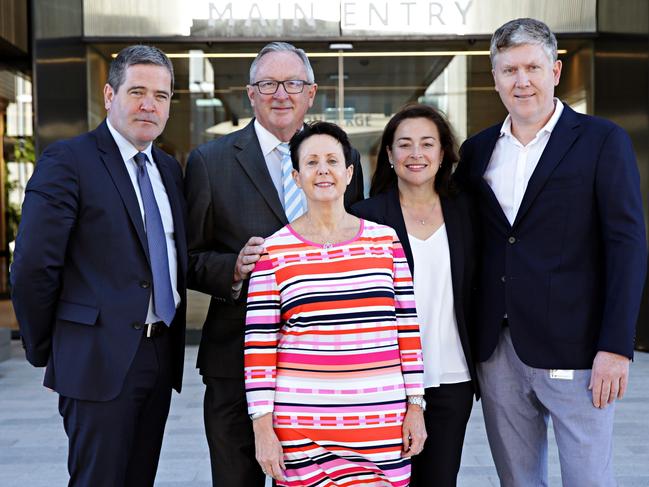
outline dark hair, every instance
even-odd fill
[[[351,155],[352,149],[349,139],[345,131],[337,125],[333,123],[321,121],[317,121],[305,124],[304,128],[293,136],[289,142],[292,165],[295,170],[299,172],[299,150],[302,143],[311,136],[318,135],[327,135],[333,138],[341,144],[346,166],[349,167],[352,163]]]
[[[174,75],[173,66],[170,60],[164,52],[154,46],[142,45],[132,45],[121,50],[110,65],[107,83],[117,92],[119,88],[123,84],[125,77],[126,69],[131,66],[140,64],[144,64],[160,66],[166,68],[170,74],[171,82],[170,90],[173,92],[174,85]]]
[[[455,191],[451,180],[452,166],[458,161],[457,144],[450,125],[443,115],[431,106],[420,104],[413,104],[403,108],[393,116],[387,124],[384,130],[378,155],[376,169],[372,178],[370,190],[370,197],[387,191],[397,184],[397,176],[390,164],[387,148],[392,147],[396,130],[404,120],[416,118],[426,118],[435,124],[439,133],[441,147],[444,153],[441,166],[436,175],[434,183],[434,188],[438,194],[445,196]]]
[[[492,67],[495,66],[495,59],[498,53],[505,50],[522,45],[532,44],[541,46],[544,50],[553,64],[558,58],[557,49],[557,41],[555,36],[546,24],[538,20],[530,18],[520,18],[507,22],[496,30],[493,35],[490,44],[490,56]]]

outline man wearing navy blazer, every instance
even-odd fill
[[[59,409],[69,441],[68,467],[71,486],[153,486],[172,389],[180,391],[184,351],[186,250],[181,169],[177,161],[151,144],[167,123],[173,87],[173,67],[165,54],[151,46],[133,46],[123,49],[112,62],[104,94],[107,117],[94,131],[49,146],[41,156],[27,188],[11,273],[12,297],[28,361],[36,367],[47,366],[43,385],[59,393]]]
[[[496,90],[509,113],[505,121],[465,141],[456,175],[470,189],[477,203],[481,226],[482,250],[477,313],[479,376],[488,439],[502,486],[547,486],[547,421],[551,417],[559,450],[563,486],[615,486],[612,462],[612,436],[614,401],[625,393],[634,345],[634,335],[647,265],[647,250],[638,170],[630,139],[622,129],[609,121],[577,113],[552,95],[561,75],[556,38],[544,23],[531,19],[516,19],[497,29],[491,40],[491,58]]]

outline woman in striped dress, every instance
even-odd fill
[[[411,277],[402,248],[393,229],[354,217],[344,210],[343,195],[354,169],[349,165],[351,148],[345,132],[332,123],[318,122],[307,126],[292,139],[290,145],[295,180],[306,196],[308,212],[265,240],[265,250],[252,273],[249,285],[245,340],[245,376],[248,406],[255,434],[256,456],[264,472],[276,479],[278,486],[408,486],[410,477],[410,457],[421,451],[426,437],[423,416],[422,356]]]

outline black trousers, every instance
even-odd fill
[[[471,412],[473,401],[473,389],[470,381],[454,384],[443,384],[439,387],[433,387],[425,389],[425,398],[427,406],[424,416],[425,424],[428,436],[422,452],[412,459],[411,487],[452,487],[456,486],[466,428]]]
[[[217,378],[204,376],[203,381],[206,386],[204,401],[204,419],[206,433],[210,454],[213,487],[265,487],[265,476],[255,458],[255,447],[252,423],[248,415],[244,381],[244,378]]]
[[[121,392],[114,400],[102,402],[88,401],[59,396],[59,409],[69,441],[68,469],[70,476],[69,487],[144,487],[153,486],[158,464],[166,420],[168,415],[171,397],[171,384],[169,332],[155,338],[142,338]]]

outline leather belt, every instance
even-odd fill
[[[168,327],[163,321],[159,321],[154,323],[144,325],[144,336],[147,338],[154,338],[163,335],[166,331]]]

